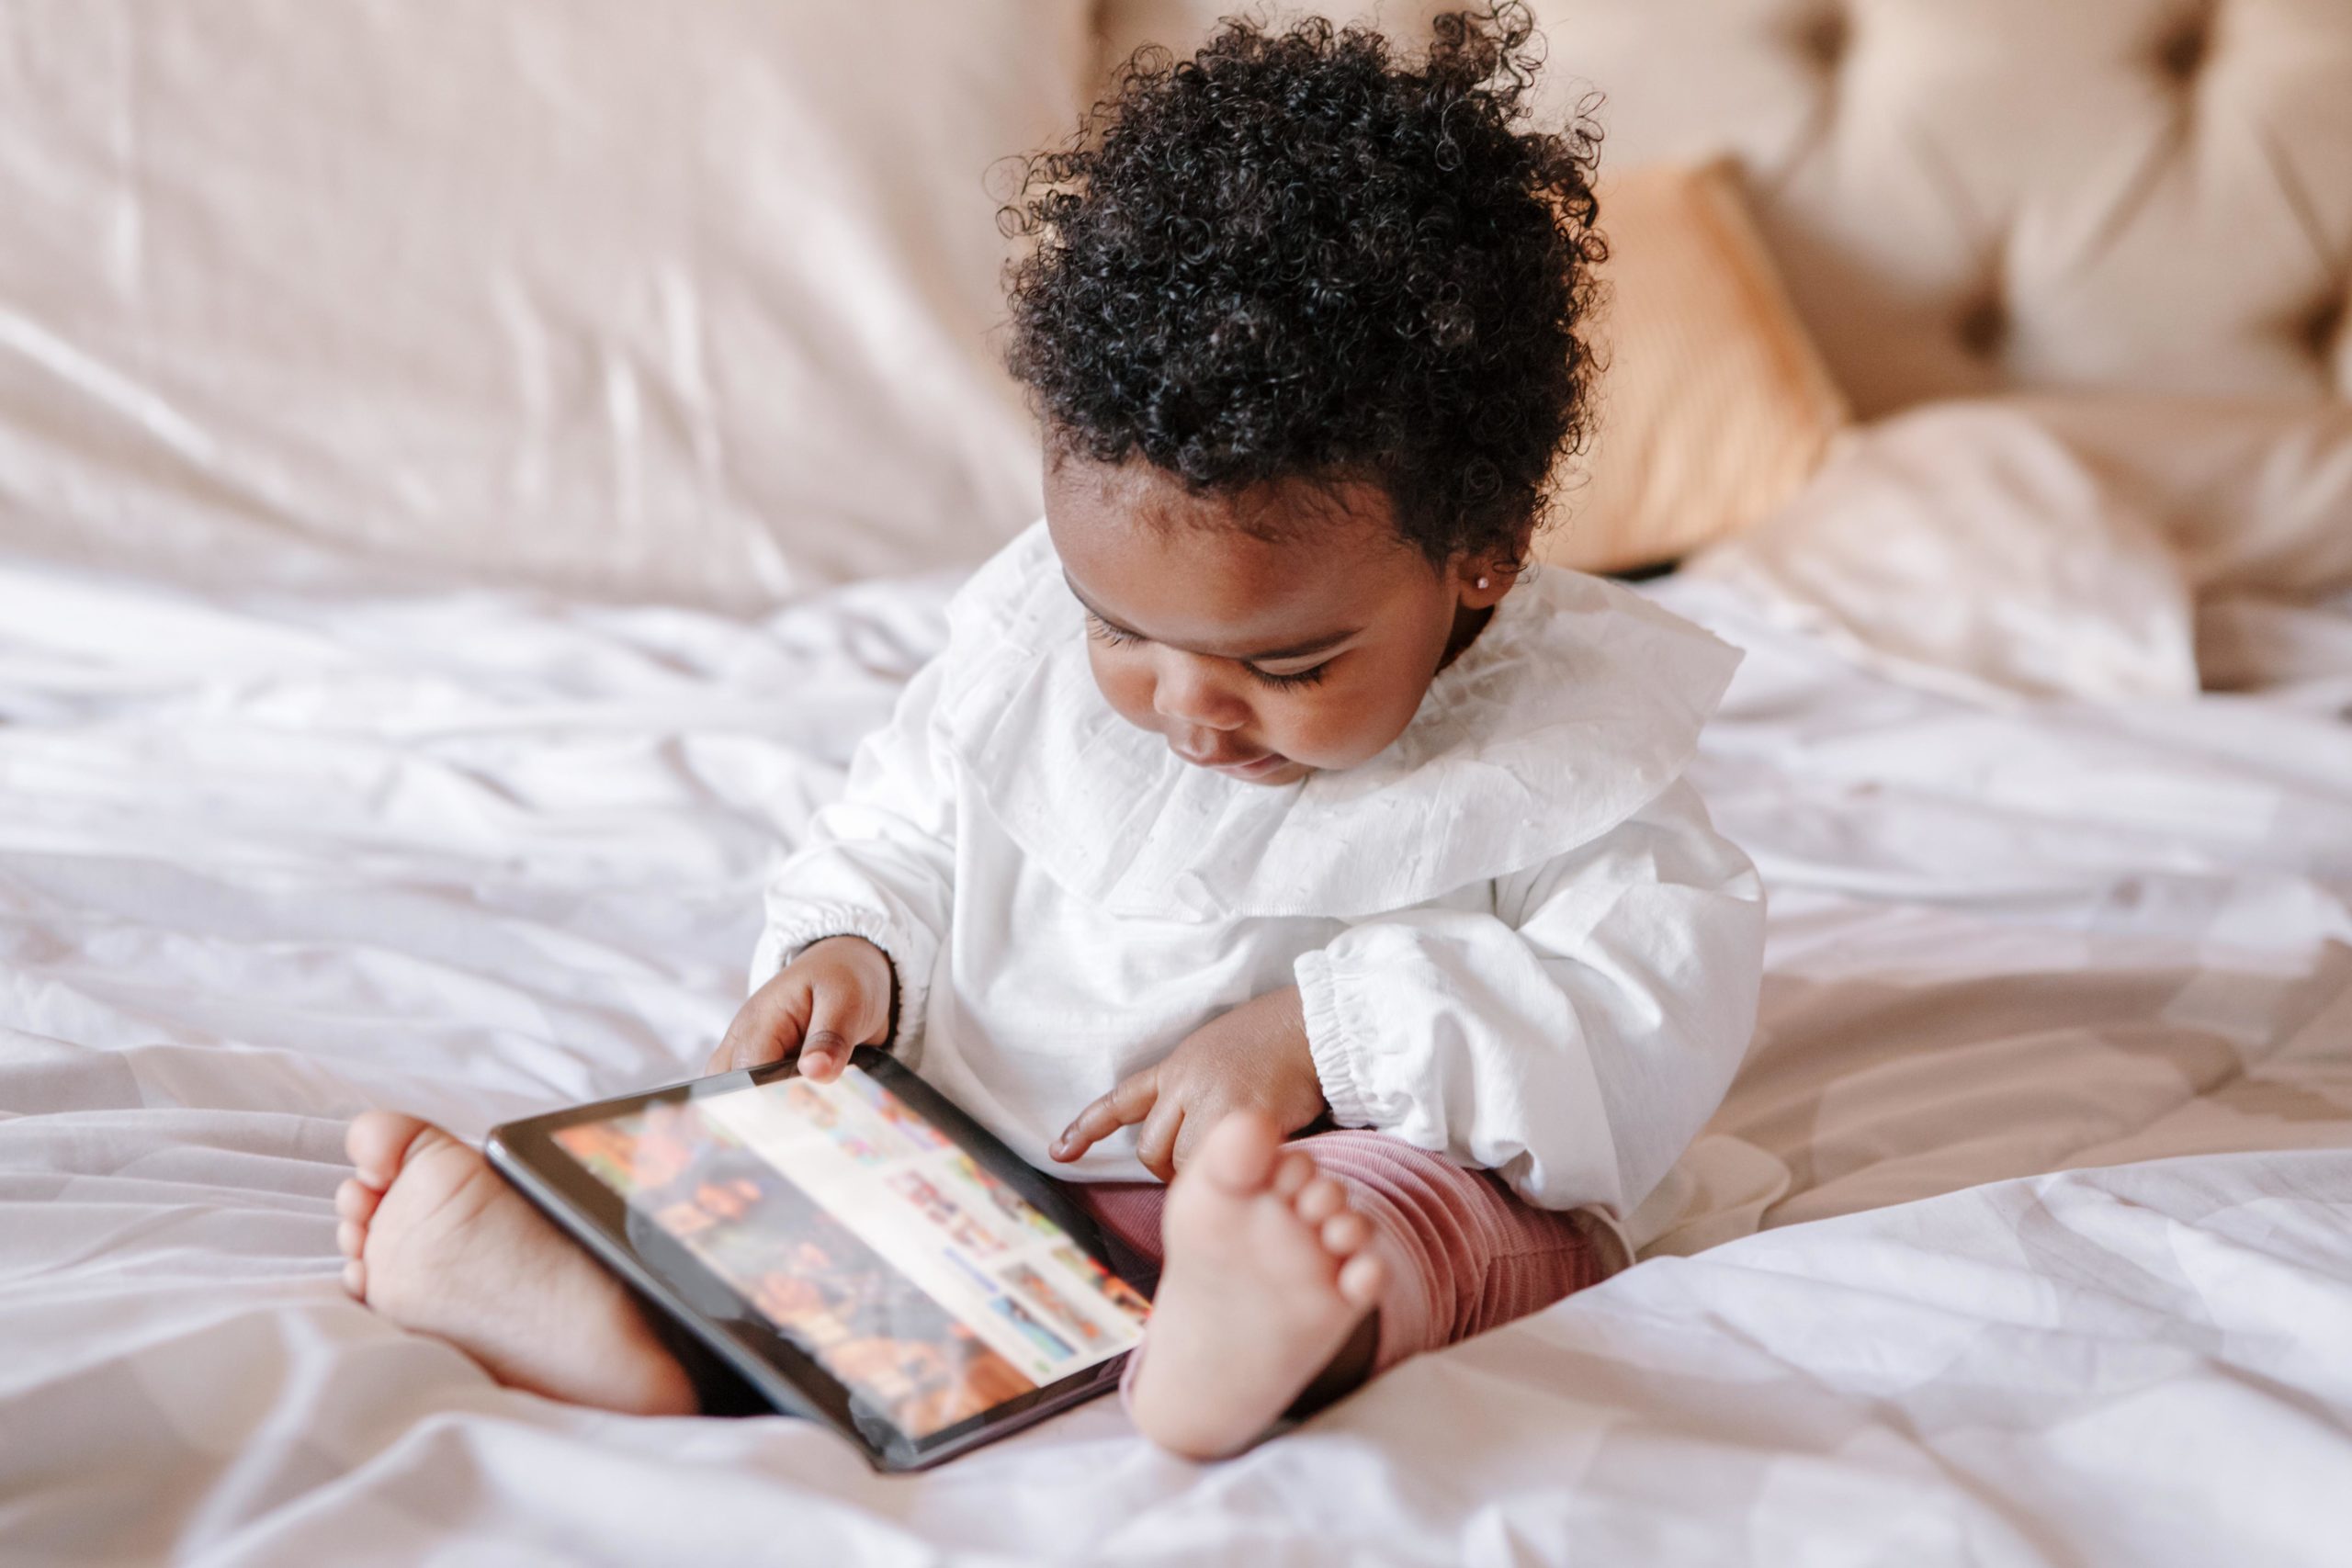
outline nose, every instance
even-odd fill
[[[1152,707],[1161,716],[1187,727],[1223,732],[1238,729],[1248,721],[1250,709],[1219,678],[1212,661],[1190,654],[1175,653],[1156,671]]]

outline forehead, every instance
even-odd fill
[[[1242,655],[1364,626],[1387,603],[1433,576],[1420,556],[1396,536],[1384,496],[1366,485],[1334,493],[1300,484],[1268,486],[1237,496],[1193,496],[1179,481],[1142,464],[1110,466],[1069,458],[1049,468],[1045,480],[1048,526],[1070,582],[1089,605],[1125,629],[1197,651]]]

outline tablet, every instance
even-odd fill
[[[696,1080],[502,1125],[488,1139],[487,1156],[526,1196],[776,1409],[822,1419],[853,1438],[880,1470],[921,1469],[1113,1388],[1148,1314],[1147,1295],[1115,1272],[1094,1225],[1057,1188],[884,1052],[861,1046],[833,1084],[803,1079],[790,1062]]]

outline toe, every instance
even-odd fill
[[[1294,1149],[1283,1151],[1277,1161],[1270,1187],[1274,1195],[1285,1201],[1293,1200],[1317,1175],[1317,1169],[1311,1156]]]
[[[1311,1225],[1317,1225],[1347,1209],[1345,1192],[1338,1182],[1328,1177],[1317,1177],[1300,1190],[1294,1201],[1294,1209],[1300,1218]]]
[[[1351,1305],[1368,1310],[1377,1305],[1386,1280],[1385,1266],[1378,1254],[1361,1250],[1341,1268],[1337,1282],[1340,1293]]]
[[[335,1211],[339,1219],[353,1222],[364,1226],[372,1217],[383,1196],[380,1192],[354,1179],[345,1179],[338,1187],[335,1196]]]
[[[1370,1240],[1371,1225],[1364,1216],[1352,1211],[1343,1211],[1324,1222],[1319,1235],[1324,1248],[1335,1258],[1346,1258],[1358,1251]]]
[[[364,1263],[356,1258],[345,1262],[341,1271],[341,1280],[345,1292],[354,1298],[364,1302],[366,1298],[366,1271]]]
[[[379,1192],[389,1187],[399,1171],[411,1145],[428,1124],[416,1117],[381,1111],[366,1112],[354,1120],[346,1134],[346,1155],[351,1158],[360,1181]]]
[[[1193,1161],[1196,1168],[1229,1192],[1244,1195],[1262,1190],[1272,1175],[1280,1145],[1280,1134],[1272,1120],[1256,1111],[1240,1111],[1228,1115],[1209,1132]]]
[[[365,1225],[348,1219],[339,1222],[336,1237],[338,1249],[346,1259],[357,1259],[363,1256],[367,1233]]]

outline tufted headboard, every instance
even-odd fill
[[[1584,90],[1603,93],[1604,170],[1731,152],[1798,306],[1860,412],[1870,416],[1928,399],[2030,387],[2352,397],[2352,0],[1534,0],[1549,49],[1543,113],[1562,116]],[[1141,42],[1189,43],[1234,6],[1200,0],[1103,0],[1098,17],[1107,64]],[[1384,6],[1310,6],[1340,19],[1371,14],[1399,38],[1422,39],[1433,4],[1390,0]]]
[[[200,7],[15,0],[0,18],[0,545],[254,583],[404,570],[753,610],[846,578],[976,561],[1037,514],[1035,435],[1000,361],[1002,159],[1065,132],[1101,85],[1103,62],[1148,38],[1187,48],[1228,7],[1326,6],[1358,16],[1374,0],[925,0],[918,8],[764,0],[424,0],[393,6],[214,0]],[[2352,0],[1531,0],[1552,46],[1541,111],[1563,118],[1589,85],[1605,93],[1606,169],[1733,152],[1800,310],[1860,412],[1992,389],[2086,387],[2352,398]],[[1442,0],[1384,0],[1391,30],[1418,42]]]

